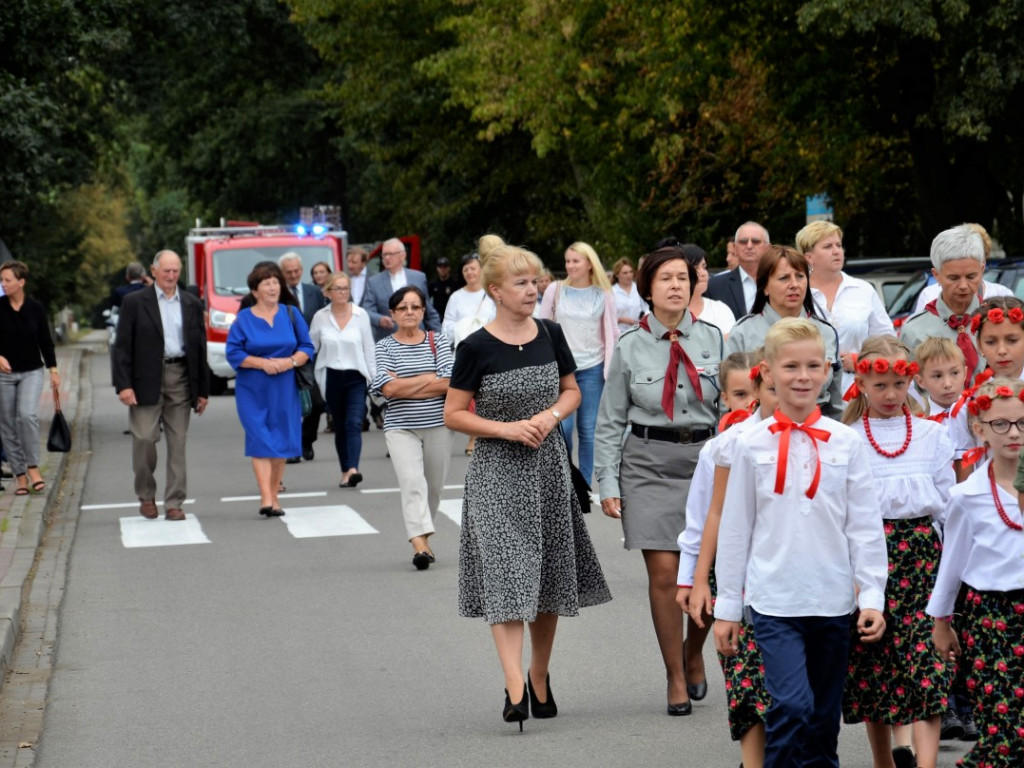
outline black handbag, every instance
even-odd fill
[[[306,363],[294,369],[296,385],[299,392],[303,418],[312,411],[313,403],[313,395],[312,391],[315,386],[314,366],[311,358]],[[296,349],[298,348],[299,340],[297,328],[291,305],[287,307],[296,342]]]
[[[53,396],[55,412],[51,424],[47,442],[47,451],[52,452],[66,453],[71,451],[72,443],[70,429],[61,409],[58,389],[54,387]]]

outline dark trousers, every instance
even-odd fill
[[[753,625],[764,663],[766,687],[773,700],[766,717],[765,768],[838,768],[837,744],[842,714],[842,701],[848,658],[851,617],[776,617],[760,614],[752,610]]]
[[[311,396],[312,406],[310,413],[302,419],[302,447],[304,452],[312,449],[312,445],[317,439],[320,419],[325,407],[324,399],[319,390],[318,386],[315,383],[310,392]]]
[[[334,442],[342,472],[359,466],[362,444],[362,423],[366,413],[367,382],[358,370],[338,370],[327,368],[325,400],[327,409],[334,421]]]

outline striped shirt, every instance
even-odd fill
[[[435,373],[440,378],[451,378],[453,361],[448,342],[442,333],[434,333],[434,350],[430,345],[428,337],[418,344],[413,345],[400,343],[392,336],[388,336],[378,342],[375,347],[377,371],[371,385],[372,390],[379,395],[385,385],[396,378],[411,377],[426,373]],[[427,429],[444,425],[443,413],[445,396],[423,399],[388,398],[385,416],[385,431],[396,429]]]

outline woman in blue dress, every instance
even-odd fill
[[[314,352],[306,324],[300,312],[280,302],[282,284],[275,268],[258,265],[250,274],[247,281],[255,301],[251,307],[241,310],[231,327],[226,344],[227,361],[236,371],[236,406],[246,435],[245,454],[251,458],[260,493],[260,514],[268,517],[284,515],[278,496],[287,458],[301,454],[301,403],[293,369],[307,362]]]

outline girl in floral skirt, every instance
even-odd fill
[[[717,549],[717,536],[735,441],[747,428],[771,416],[777,406],[774,390],[762,380],[759,365],[763,358],[763,348],[750,353],[733,353],[721,365],[722,400],[731,410],[721,421],[718,435],[707,443],[701,451],[687,503],[686,529],[679,535],[680,559],[677,601],[693,622],[703,628],[713,609],[714,578],[713,565]],[[740,742],[743,768],[759,768],[763,765],[765,736],[764,718],[771,701],[764,684],[761,654],[755,642],[752,625],[743,620],[740,629],[738,653],[730,659],[718,654],[725,678],[731,739]],[[693,498],[701,499],[701,503],[690,507]],[[754,397],[748,409],[743,406]]]
[[[1017,379],[998,378],[983,385],[967,403],[972,429],[990,455],[965,481],[953,489],[946,511],[944,553],[927,613],[935,617],[934,644],[941,657],[962,666],[979,731],[979,740],[958,765],[968,768],[1007,768],[1020,766],[1024,750],[1024,521],[1018,503],[1018,495],[1024,487],[1024,475],[1019,465],[1024,436],[1024,383]],[[961,584],[967,589],[962,614],[951,616]]]
[[[941,521],[954,478],[952,446],[942,425],[913,416],[907,388],[918,369],[906,347],[891,335],[867,338],[857,358],[855,382],[846,396],[850,401],[842,420],[858,432],[868,445],[887,542],[889,574],[886,592],[886,633],[881,642],[868,644],[852,637],[843,711],[845,723],[865,722],[875,766],[914,766],[914,756],[908,746],[891,750],[891,726],[913,723],[918,767],[936,768],[942,715],[946,708],[953,667],[937,656],[930,642],[933,622],[924,614],[942,549],[934,523]]]

